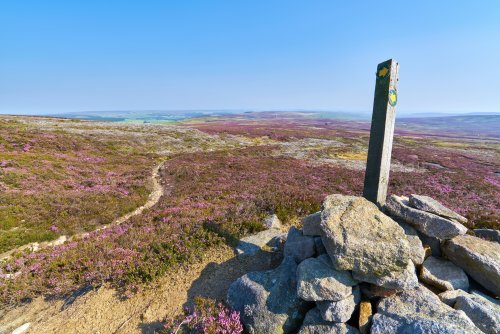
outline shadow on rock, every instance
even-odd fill
[[[188,291],[188,301],[182,306],[187,307],[193,307],[193,302],[195,297],[201,297],[219,300],[225,300],[228,289],[231,283],[248,272],[269,270],[278,266],[282,259],[282,252],[277,252],[258,251],[254,255],[248,256],[242,255],[236,256],[225,262],[220,264],[212,262],[205,267],[198,278],[193,283]]]

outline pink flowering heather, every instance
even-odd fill
[[[117,217],[134,209],[146,201],[148,194],[149,177],[155,161],[145,154],[132,155],[128,152],[121,150],[119,145],[108,145],[102,144],[106,137],[97,138],[68,133],[62,131],[50,132],[40,130],[36,125],[30,126],[8,119],[0,118],[0,145],[2,149],[0,160],[0,253],[30,242],[39,242],[54,239],[56,233],[71,234],[91,230],[100,225],[110,223]],[[51,226],[57,226],[57,231]]]
[[[180,333],[201,334],[239,334],[243,332],[243,327],[240,318],[239,312],[231,310],[221,303],[216,304],[213,300],[197,298],[196,305],[193,310],[186,309],[184,315],[166,321],[164,332],[170,334]]]
[[[31,150],[32,146],[28,143],[24,145],[23,144],[22,151],[25,152],[29,152]]]

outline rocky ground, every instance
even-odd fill
[[[290,228],[282,250],[284,260],[273,270],[247,273],[229,286],[227,301],[230,306],[240,312],[242,321],[248,333],[384,333],[500,333],[500,302],[496,298],[500,293],[500,245],[497,241],[498,231],[488,230],[493,240],[482,239],[462,225],[467,220],[430,197],[413,195],[409,198],[392,196],[386,206],[387,215],[380,211],[375,205],[360,197],[339,195],[330,195],[323,202],[322,211],[303,218],[303,229]],[[286,237],[277,230],[272,228],[255,236],[242,240],[240,247],[250,250],[249,243],[260,247],[263,243],[280,253],[279,245]],[[481,231],[479,235],[485,235],[486,231]]]

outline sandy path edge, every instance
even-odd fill
[[[0,318],[0,334],[8,333],[26,323],[32,323],[26,333],[97,333],[101,334],[128,333],[155,333],[164,318],[180,314],[183,307],[191,303],[196,296],[201,296],[220,300],[224,300],[229,286],[234,280],[248,272],[266,270],[279,264],[281,257],[275,253],[261,252],[254,256],[235,256],[234,250],[229,246],[223,244],[212,248],[198,261],[169,272],[139,293],[128,299],[120,299],[115,290],[107,286],[103,286],[78,297],[71,304],[64,307],[65,300],[46,300],[40,296],[30,303],[5,312]]]

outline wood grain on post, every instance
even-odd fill
[[[363,196],[380,207],[384,206],[386,200],[390,166],[395,120],[395,113],[397,101],[397,88],[399,64],[395,60],[391,59],[377,65],[376,82],[372,119],[364,184]]]

